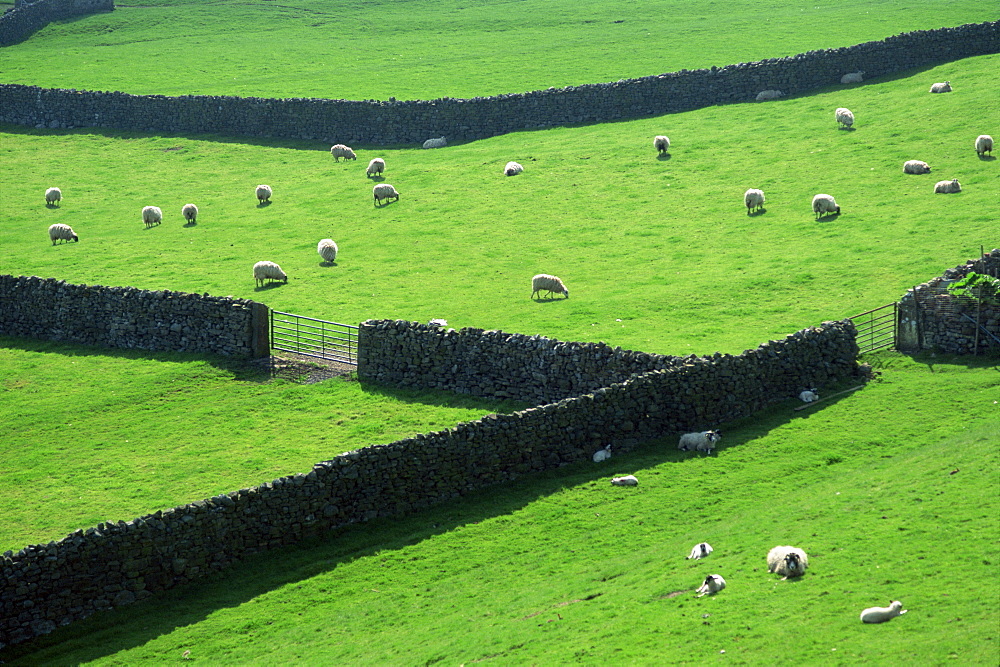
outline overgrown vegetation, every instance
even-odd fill
[[[993,305],[1000,303],[1000,279],[984,274],[969,272],[966,276],[948,286],[948,292],[954,295],[977,300]]]

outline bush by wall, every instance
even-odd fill
[[[24,0],[15,0],[15,6],[6,10],[0,17],[0,47],[12,45],[26,40],[34,33],[48,25],[50,22],[79,15],[114,10],[114,0],[38,0],[31,2]]]

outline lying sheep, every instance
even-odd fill
[[[903,173],[908,174],[924,174],[932,172],[930,166],[925,162],[918,160],[909,160],[903,163]]]
[[[266,280],[280,280],[287,284],[288,277],[278,264],[270,261],[258,261],[253,267],[253,274],[256,281],[262,288]]]
[[[678,450],[685,451],[693,451],[706,452],[710,455],[716,444],[721,438],[721,432],[717,430],[707,430],[709,431],[687,433],[682,435],[679,440]]]
[[[385,161],[381,158],[373,158],[369,163],[365,174],[369,177],[380,175],[385,171]]]
[[[599,450],[593,454],[592,458],[594,462],[602,462],[611,458],[611,445],[609,444],[603,448]]]
[[[756,97],[756,101],[763,101],[777,99],[784,96],[783,92],[779,90],[765,90],[758,93]]]
[[[975,142],[975,149],[980,158],[986,153],[991,153],[993,148],[993,138],[989,135],[979,135]]]
[[[819,396],[816,388],[811,389],[802,391],[799,395],[800,400],[806,403],[810,403],[819,400]]]
[[[660,155],[668,153],[670,145],[670,141],[668,137],[663,135],[658,135],[654,137],[654,147]]]
[[[318,244],[317,251],[321,258],[327,262],[333,263],[335,261],[338,251],[338,245],[331,239],[322,239]]]
[[[442,318],[433,318],[428,322],[428,326],[443,327],[449,326],[447,320]]]
[[[836,202],[833,196],[821,193],[814,196],[812,200],[812,209],[818,219],[824,215],[830,213],[840,214],[842,208]]]
[[[901,601],[892,601],[889,607],[875,607],[864,609],[860,615],[860,620],[865,623],[880,623],[888,621],[907,612],[909,610],[903,610]]]
[[[399,198],[399,194],[392,185],[385,183],[381,183],[374,186],[373,190],[374,204],[379,206],[383,200],[393,199],[398,202]]]
[[[718,574],[710,574],[705,579],[703,584],[697,590],[698,595],[695,597],[701,597],[705,595],[713,595],[724,589],[726,586],[726,582],[722,576]]]
[[[555,276],[547,274],[538,274],[532,277],[532,290],[531,298],[534,298],[535,294],[546,290],[550,296],[556,293],[564,294],[568,299],[568,291],[561,279]]]
[[[442,137],[427,139],[422,145],[423,149],[439,148],[447,146],[446,138],[443,136]]]
[[[942,93],[951,92],[952,90],[951,86],[949,81],[933,83],[929,91],[932,93]]]
[[[765,196],[762,190],[753,188],[746,190],[744,197],[744,202],[746,206],[748,215],[750,215],[752,209],[755,210],[761,210],[765,202]]]
[[[198,207],[192,203],[183,205],[182,210],[182,215],[188,224],[196,224],[196,220],[198,213]]]
[[[521,164],[513,161],[509,161],[505,166],[504,171],[504,176],[511,176],[519,174],[523,172],[523,168]]]
[[[160,208],[155,206],[147,206],[142,209],[142,219],[146,228],[162,223],[162,212]]]
[[[686,559],[690,559],[697,560],[705,557],[713,552],[713,548],[705,541],[694,546]]]
[[[356,160],[356,156],[352,148],[342,144],[336,144],[331,147],[331,154],[338,163],[341,157],[345,158],[345,160]]]
[[[956,193],[961,192],[961,187],[959,182],[956,178],[950,181],[946,180],[937,182],[934,187],[934,193]]]
[[[611,483],[612,485],[621,486],[638,486],[638,479],[633,475],[626,475],[628,476],[616,477],[612,478]]]
[[[56,187],[49,187],[45,192],[45,199],[46,205],[54,205],[62,200],[62,194],[60,188]]]
[[[265,184],[260,185],[256,186],[255,191],[256,196],[261,204],[265,202],[269,202],[269,200],[272,195],[272,190],[270,186]]]
[[[69,225],[58,223],[50,225],[48,229],[49,237],[52,242],[52,245],[56,245],[57,241],[61,240],[78,242],[78,236]]]
[[[859,71],[845,74],[841,77],[841,84],[859,83],[863,82],[864,71]]]
[[[767,554],[768,572],[784,575],[782,580],[802,576],[808,566],[808,558],[805,552],[798,548],[790,546],[778,546],[771,549]]]
[[[835,111],[835,118],[837,122],[847,128],[851,128],[855,120],[853,113],[848,108],[837,108]]]

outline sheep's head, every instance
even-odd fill
[[[792,571],[796,571],[801,569],[801,564],[800,557],[795,553],[793,552],[786,555],[785,560],[786,565],[788,570]]]
[[[705,432],[706,437],[709,442],[714,443],[718,442],[721,438],[721,431],[717,430],[710,431]]]

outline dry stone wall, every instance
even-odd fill
[[[15,0],[14,6],[6,10],[0,17],[0,47],[16,44],[25,40],[51,22],[80,15],[114,10],[113,0],[38,0],[34,2],[23,0]]]

